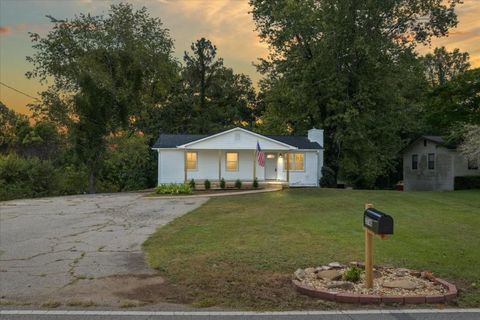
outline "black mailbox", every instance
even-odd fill
[[[393,234],[393,219],[392,217],[373,208],[367,208],[364,212],[364,226],[371,231],[376,234],[384,234],[386,235]]]

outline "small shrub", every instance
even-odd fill
[[[189,185],[193,191],[195,188],[195,186],[196,184],[194,179],[191,179],[189,183]]]
[[[480,176],[458,176],[454,178],[454,189],[457,190],[476,189],[480,189]]]
[[[335,171],[330,168],[326,166],[323,166],[321,170],[322,176],[320,180],[320,186],[323,187],[328,188],[332,188],[336,187],[337,182],[335,176]]]
[[[253,181],[253,188],[257,189],[259,186],[258,179],[255,177]]]
[[[220,181],[220,187],[221,189],[225,189],[226,187],[226,183],[223,177]]]
[[[211,182],[207,179],[206,181],[205,179],[204,186],[207,191],[208,190],[211,188]]]
[[[361,269],[357,267],[350,267],[352,268],[348,268],[343,275],[344,280],[356,283],[357,282],[360,280],[361,274],[363,272],[362,269]]]
[[[157,186],[155,190],[156,194],[191,194],[192,192],[191,186],[188,184],[162,184],[158,186]]]
[[[241,189],[242,185],[242,183],[240,179],[237,179],[235,182],[235,188],[240,189]]]

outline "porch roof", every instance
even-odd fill
[[[167,134],[161,133],[153,146],[154,149],[161,148],[175,148],[182,145],[206,138],[215,134],[199,135],[201,134]],[[307,137],[303,136],[270,135],[262,135],[268,138],[295,147],[299,149],[324,149],[316,142],[311,142]]]

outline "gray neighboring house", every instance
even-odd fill
[[[405,191],[450,191],[454,190],[454,178],[460,176],[479,176],[480,172],[478,162],[467,161],[467,159],[457,151],[455,146],[445,144],[444,140],[439,136],[422,136],[413,142],[403,150],[403,182]]]

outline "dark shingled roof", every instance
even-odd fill
[[[153,146],[153,148],[175,148],[178,146],[198,140],[199,140],[212,135],[184,134],[164,134],[162,133],[157,140]],[[311,142],[307,137],[301,136],[268,135],[262,135],[264,136],[277,141],[296,147],[300,149],[323,149],[317,142]]]
[[[412,145],[416,144],[419,141],[423,139],[430,141],[446,148],[451,149],[456,149],[456,144],[452,142],[448,142],[448,144],[441,136],[427,135],[423,135],[416,139],[406,146],[399,152],[402,153],[409,149]]]

